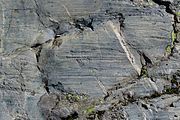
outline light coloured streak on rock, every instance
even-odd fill
[[[106,94],[107,96],[107,91],[105,87],[102,82],[98,79],[97,80],[98,84],[102,90],[105,96]]]
[[[130,51],[130,49],[129,49],[127,44],[125,40],[124,41],[124,37],[121,31],[117,29],[119,29],[119,27],[116,27],[113,23],[112,21],[108,21],[108,24],[112,29],[119,41],[124,51],[125,52],[128,59],[131,64],[138,73],[140,76],[141,68],[139,68],[139,67],[136,63],[135,58]]]
[[[62,5],[65,9],[69,17],[71,17],[71,16],[70,12],[69,12],[67,7],[64,5]]]

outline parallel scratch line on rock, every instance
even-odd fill
[[[68,9],[65,5],[62,5],[65,9],[69,17],[71,17],[71,15]]]
[[[107,96],[107,91],[101,80],[97,79],[96,79],[98,83],[98,84],[102,90],[105,96],[106,94]]]
[[[96,74],[95,70],[90,71],[93,73],[98,84],[104,95],[106,96],[108,93],[106,89],[106,88],[101,80],[99,80],[98,76]]]

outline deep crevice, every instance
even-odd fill
[[[64,87],[62,83],[60,82],[56,83],[58,84],[52,84],[47,86],[54,88],[54,89],[59,91],[62,92],[67,92]]]
[[[42,45],[44,44],[36,43],[38,44],[34,44],[34,45],[30,47],[32,48],[37,51],[36,52],[35,54],[36,54],[37,68],[41,73],[42,74],[44,74],[44,70],[42,69],[41,68],[38,64],[39,64],[39,60],[41,53],[42,49]],[[42,82],[44,83],[44,87],[48,94],[49,93],[50,93],[48,85],[48,81],[47,77],[43,77],[45,78],[42,78]]]
[[[162,5],[166,7],[166,11],[167,13],[175,15],[175,14],[171,8],[170,9],[171,3],[170,1],[156,0],[154,0],[152,1],[159,5]]]
[[[68,117],[62,118],[60,119],[64,120],[73,120],[78,118],[79,116],[78,112],[74,111],[74,112],[67,116]]]
[[[94,31],[94,28],[92,24],[94,20],[93,18],[89,18],[89,21],[87,18],[87,20],[83,18],[79,19],[75,19],[73,20],[75,24],[75,27],[78,29],[82,30],[83,32],[84,28],[84,27],[88,27],[89,28],[93,31]]]
[[[141,68],[141,72],[139,76],[138,75],[139,80],[141,77],[149,77],[148,70],[148,68],[152,67],[153,64],[151,60],[145,53],[138,50],[136,50],[137,52],[140,56],[140,60],[142,67]]]
[[[150,58],[145,55],[145,53],[142,53],[142,55],[145,61],[145,64],[147,65],[149,65],[147,64],[152,65],[152,62]]]
[[[43,44],[37,43],[33,45],[32,44],[31,48],[36,48],[42,45]]]
[[[46,77],[42,79],[43,84],[44,82],[44,87],[47,92],[47,93],[51,93],[50,92],[48,85],[48,79]]]
[[[37,63],[39,63],[39,60],[42,48],[42,45],[37,45],[37,47],[33,47],[31,48],[37,49],[36,56]]]

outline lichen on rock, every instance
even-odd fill
[[[161,120],[169,119],[180,120],[179,102],[180,82],[180,29],[179,0],[80,0],[0,0],[0,98],[0,120],[84,120],[88,119],[97,120],[127,120],[138,120],[145,119],[152,120],[156,119]]]

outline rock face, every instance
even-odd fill
[[[82,120],[90,119],[99,120],[145,120],[180,120],[180,42],[180,1],[178,0],[13,0],[0,0],[0,98],[0,120],[69,120],[73,119]]]

